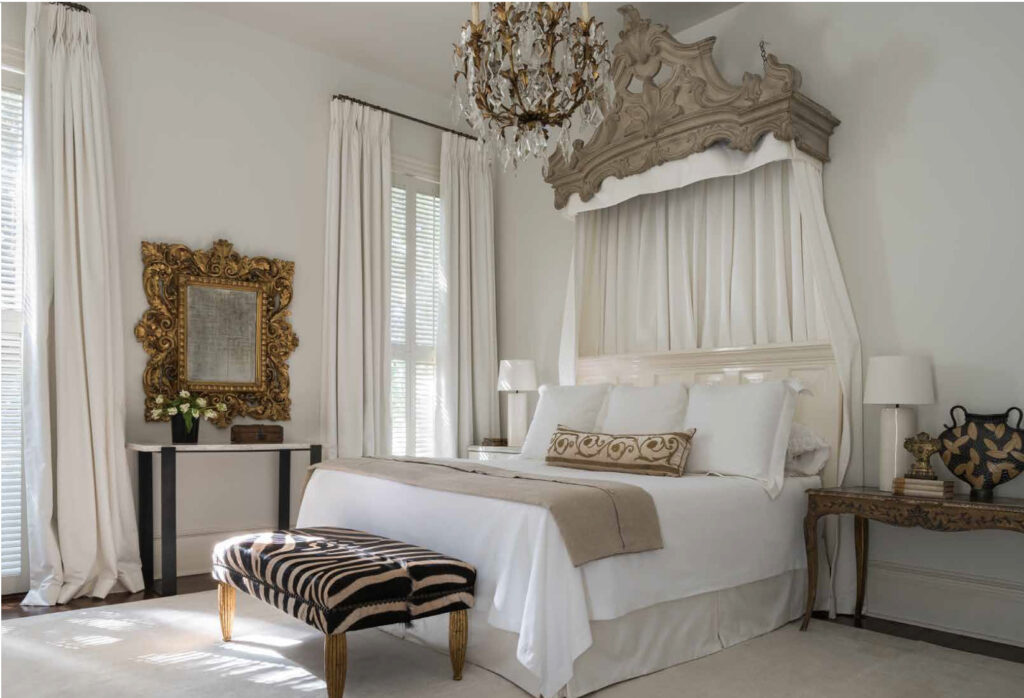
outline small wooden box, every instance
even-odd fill
[[[247,444],[270,443],[283,443],[283,427],[280,425],[267,425],[257,424],[255,425],[235,425],[231,426],[230,439],[232,443]]]

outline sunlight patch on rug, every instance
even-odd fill
[[[51,644],[58,647],[75,650],[87,648],[91,648],[121,642],[122,638],[100,635],[77,635],[65,639],[54,641]]]
[[[325,683],[301,667],[288,664],[283,661],[273,662],[201,651],[193,650],[175,653],[159,653],[140,656],[136,661],[157,665],[184,665],[184,669],[216,673],[222,676],[240,677],[255,683],[302,691],[323,690]]]

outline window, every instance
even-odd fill
[[[22,451],[22,315],[23,261],[22,195],[23,153],[23,76],[4,65],[2,77],[3,86],[0,92],[0,308],[2,312],[2,326],[0,330],[0,571],[3,577],[3,594],[27,589],[27,565],[25,560]]]
[[[438,272],[440,249],[440,203],[437,184],[404,175],[395,175],[391,195],[391,265],[390,272],[391,406],[392,454],[421,456],[434,454],[435,376],[435,340],[438,316]]]

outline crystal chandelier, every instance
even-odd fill
[[[568,157],[573,130],[599,122],[603,104],[612,100],[612,85],[608,47],[602,24],[589,16],[585,2],[581,18],[570,19],[570,3],[498,3],[491,3],[490,16],[480,21],[478,3],[472,3],[472,19],[463,25],[453,56],[457,107],[485,145],[497,150],[506,168],[529,156],[543,156],[554,141]],[[573,120],[578,111],[581,118]]]

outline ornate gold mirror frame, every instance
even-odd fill
[[[829,137],[839,122],[828,110],[800,93],[800,71],[762,50],[764,76],[745,73],[741,85],[732,85],[720,75],[712,56],[715,36],[687,45],[676,40],[666,27],[642,18],[632,5],[619,8],[625,25],[613,50],[612,72],[616,97],[588,142],[577,139],[567,160],[559,149],[549,158],[544,179],[555,188],[555,208],[564,208],[572,194],[578,194],[583,202],[591,200],[607,177],[624,178],[704,150],[718,142],[744,152],[752,151],[764,134],[771,133],[823,162],[829,161]]]
[[[182,244],[142,242],[143,284],[149,306],[135,327],[135,336],[150,357],[143,375],[146,421],[153,421],[151,414],[157,395],[169,396],[184,390],[213,395],[228,406],[213,422],[225,427],[236,415],[271,420],[290,419],[289,373],[288,358],[299,342],[288,319],[293,290],[294,262],[264,257],[246,257],[235,252],[231,243],[218,239],[209,250],[194,251]],[[190,346],[189,310],[202,309],[205,300],[209,314],[228,307],[233,313],[224,320],[225,334],[217,337],[218,317],[204,317],[205,323],[195,322]],[[206,347],[198,343],[196,334],[203,331],[214,335],[205,339]],[[233,364],[227,359],[239,355]]]

